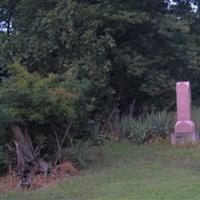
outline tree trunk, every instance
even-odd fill
[[[18,125],[14,124],[10,126],[12,127],[11,128],[13,135],[15,147],[14,149],[16,157],[16,165],[15,169],[18,175],[21,177],[20,184],[21,187],[27,187],[31,186],[32,183],[35,175],[40,172],[45,173],[45,176],[50,170],[50,165],[46,162],[41,159],[39,159],[39,156],[41,148],[37,147],[34,149],[30,136],[26,128],[23,134],[22,130],[21,130]]]

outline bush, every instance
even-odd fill
[[[3,174],[5,171],[7,167],[7,164],[6,155],[5,151],[4,151],[2,146],[0,146],[0,174]]]
[[[194,121],[195,122],[197,131],[199,132],[200,130],[200,108],[198,107],[194,107],[192,111],[193,122]]]
[[[5,120],[7,119],[5,115],[2,113],[1,112],[1,108],[0,110],[0,174],[2,174],[6,171],[8,164],[8,157],[5,150],[5,144],[8,142],[6,142],[9,138],[8,134],[7,136],[6,133],[7,130],[6,129],[7,124]]]
[[[4,77],[0,85],[0,119],[6,120],[10,123],[14,122],[20,124],[26,125],[33,135],[33,139],[37,142],[52,141],[52,146],[48,144],[47,148],[54,149],[55,137],[50,137],[53,135],[55,127],[58,132],[62,133],[65,126],[67,124],[72,120],[77,121],[85,108],[84,106],[80,107],[80,105],[85,97],[85,93],[89,86],[89,82],[85,79],[78,80],[76,71],[72,70],[69,70],[62,74],[50,73],[44,76],[36,72],[32,73],[26,68],[17,62],[16,61],[13,65],[9,66],[8,73],[10,78]]]
[[[167,136],[170,132],[173,127],[174,127],[174,122],[175,124],[173,117],[170,113],[167,113],[166,111],[162,111],[160,112],[152,113],[148,116],[151,126],[152,135],[153,134],[155,134],[163,136]]]
[[[90,127],[89,125],[90,129],[89,132],[90,132],[91,144],[94,145],[104,145],[106,142],[106,138],[102,135],[101,130],[101,126],[100,122],[96,122],[93,120],[89,122]]]
[[[86,168],[90,159],[89,160],[88,153],[88,145],[81,142],[76,142],[78,143],[72,146],[72,147],[68,149],[66,153],[67,155],[67,159],[69,159],[71,161],[77,166],[81,168]]]
[[[171,113],[167,113],[166,111],[162,111],[160,112],[152,113],[146,116],[144,115],[138,116],[140,117],[134,118],[132,115],[128,115],[122,116],[119,122],[120,130],[121,131],[121,135],[123,135],[123,138],[127,138],[137,144],[141,144],[148,140],[149,137],[161,137],[159,136],[165,137],[169,134],[174,126],[175,121],[174,118]]]
[[[130,115],[126,115],[128,116],[123,116],[120,121],[121,130],[124,136],[132,141],[137,144],[141,144],[145,142],[145,141],[148,137],[149,133],[151,129],[150,122],[148,118],[147,117],[143,117],[141,116],[137,118],[134,118]]]
[[[120,129],[124,138],[129,138],[130,136],[131,134],[132,136],[132,121],[134,120],[131,115],[124,115],[126,116],[122,116],[119,123]]]
[[[132,133],[129,137],[131,140],[138,144],[143,144],[146,140],[148,137],[151,129],[151,125],[150,122],[147,117],[141,117],[139,118],[134,120],[134,118],[131,122],[132,129]]]

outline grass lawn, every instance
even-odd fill
[[[125,200],[146,199],[150,200],[163,199],[177,200],[192,199],[200,199],[200,146],[193,148],[178,148],[172,147],[166,144],[156,144],[149,146],[135,146],[125,143],[119,144],[111,144],[91,149],[92,152],[102,151],[103,155],[103,160],[93,163],[90,168],[84,171],[84,175],[71,177],[65,181],[56,185],[41,189],[37,191],[23,192],[4,194],[0,194],[0,199],[3,200]]]

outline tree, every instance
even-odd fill
[[[12,119],[25,120],[33,135],[44,135],[47,141],[48,147],[56,141],[52,137],[54,128],[61,134],[66,130],[65,125],[74,119],[69,133],[77,138],[85,139],[90,136],[90,122],[103,123],[111,111],[116,108],[123,113],[127,112],[131,103],[135,100],[135,114],[154,109],[175,109],[175,82],[182,80],[191,80],[195,96],[198,97],[199,89],[199,75],[200,71],[199,62],[199,6],[196,12],[192,9],[192,4],[199,5],[199,1],[177,1],[172,5],[170,1],[158,0],[118,0],[114,1],[108,0],[101,1],[95,0],[49,0],[45,1],[17,0],[11,0],[9,5],[8,1],[0,1],[0,21],[5,25],[7,32],[1,30],[0,37],[1,44],[0,49],[0,66],[3,78],[0,86],[1,100],[0,109]]]

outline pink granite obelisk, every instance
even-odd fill
[[[197,134],[195,125],[191,117],[191,93],[190,82],[178,82],[176,85],[176,93],[177,113],[177,121],[175,125],[175,133],[171,134],[171,141],[173,145],[180,144],[184,144],[189,142],[192,143],[196,143],[198,139],[198,134]]]

